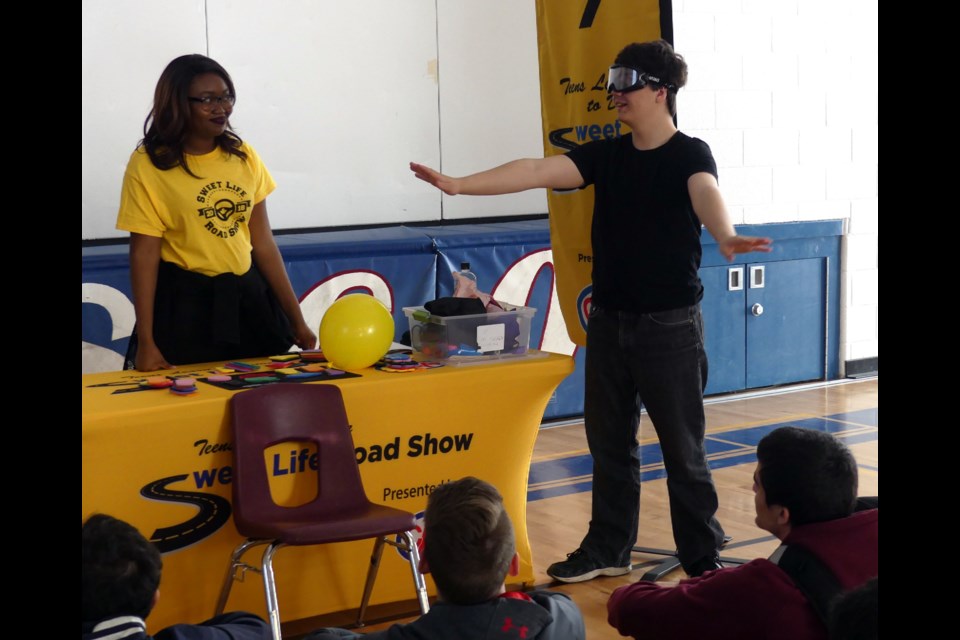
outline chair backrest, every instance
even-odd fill
[[[341,393],[336,385],[277,383],[238,393],[231,400],[231,419],[234,449],[233,505],[235,521],[241,532],[244,524],[284,521],[292,517],[330,518],[368,505],[356,461],[354,446]],[[292,507],[277,505],[271,496],[268,471],[264,458],[264,449],[286,441],[308,443],[316,446],[318,455],[317,490],[315,498],[306,504]]]

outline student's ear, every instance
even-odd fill
[[[426,537],[426,532],[423,531],[416,543],[417,549],[419,556],[418,570],[419,570],[421,574],[425,574],[430,573],[430,567],[425,557]]]
[[[777,524],[783,526],[790,525],[790,513],[789,508],[781,505],[776,505],[779,509],[777,516]]]
[[[511,560],[508,572],[509,576],[515,576],[519,575],[519,557],[516,552]]]
[[[421,574],[425,574],[430,573],[430,568],[425,556],[426,536],[422,534],[418,541],[417,546],[419,554],[419,558],[418,569]]]

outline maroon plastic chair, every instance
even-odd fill
[[[421,612],[426,613],[429,607],[424,579],[418,569],[419,554],[411,531],[416,527],[413,513],[369,502],[364,491],[355,456],[354,446],[340,389],[333,385],[291,384],[272,384],[236,394],[231,400],[234,455],[233,480],[233,516],[237,531],[247,539],[234,550],[216,608],[216,615],[223,612],[234,580],[241,580],[247,570],[261,573],[273,637],[281,640],[280,619],[272,562],[275,552],[282,547],[344,542],[367,538],[376,538],[357,620],[357,626],[363,626],[363,620],[385,543],[407,552]],[[314,445],[318,453],[317,494],[313,500],[300,506],[288,507],[278,505],[272,500],[263,451],[274,445],[289,441]],[[259,568],[241,560],[247,550],[266,544]]]

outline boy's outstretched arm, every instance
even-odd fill
[[[690,177],[688,181],[688,190],[695,213],[717,242],[720,254],[730,262],[736,254],[752,252],[770,252],[772,242],[770,238],[737,235],[731,222],[716,179],[711,173],[699,172]]]
[[[583,179],[573,161],[563,155],[539,159],[524,159],[516,160],[488,170],[462,177],[449,177],[423,165],[411,162],[410,167],[416,177],[436,187],[448,195],[494,195],[514,193],[536,188],[573,189],[583,185]]]

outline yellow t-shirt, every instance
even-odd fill
[[[187,270],[211,276],[230,272],[240,276],[251,267],[251,247],[249,221],[254,206],[264,200],[276,187],[274,180],[252,147],[244,142],[241,148],[248,155],[246,160],[217,149],[205,155],[186,155],[191,171],[200,178],[191,176],[179,166],[165,171],[157,169],[143,148],[135,150],[128,161],[123,183],[116,229],[162,238],[161,259]]]

